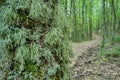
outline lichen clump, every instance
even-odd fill
[[[69,56],[70,52],[68,36],[69,32],[69,23],[68,23],[63,9],[60,5],[58,0],[2,0],[0,4],[0,55],[0,79],[15,80],[13,79],[28,80],[69,80],[69,66],[68,68]]]

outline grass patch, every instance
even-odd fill
[[[120,43],[120,35],[116,34],[115,39],[115,43]]]
[[[106,57],[119,57],[120,55],[120,45],[118,44],[114,46],[108,46],[100,50],[100,54]]]

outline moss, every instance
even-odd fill
[[[60,7],[59,2],[54,4],[54,1],[49,1],[45,2],[41,0],[8,0],[4,3],[8,3],[8,5],[3,5],[0,9],[1,10],[0,15],[0,52],[3,60],[6,58],[1,54],[4,54],[9,57],[10,56],[14,56],[11,58],[7,58],[6,61],[10,61],[12,62],[6,66],[9,67],[13,64],[13,69],[8,70],[3,67],[2,70],[5,69],[4,74],[1,75],[5,74],[7,79],[12,80],[16,78],[19,78],[23,80],[32,80],[30,79],[43,80],[69,80],[68,62],[70,51],[68,38],[69,30],[69,25],[63,11],[65,11]],[[6,70],[8,73],[5,72]],[[1,62],[0,65],[2,64]]]

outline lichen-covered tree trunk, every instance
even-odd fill
[[[2,6],[0,6],[0,79],[7,80],[69,80],[69,68],[68,66],[70,50],[68,42],[69,35],[68,37],[69,31],[69,23],[68,23],[66,18],[65,17],[64,11],[59,5],[59,0],[6,0]]]

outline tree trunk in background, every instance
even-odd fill
[[[81,1],[82,0],[79,0],[78,5],[79,5],[78,9],[79,7],[79,13],[78,14],[79,18],[78,20],[79,32],[78,31],[79,34],[80,39],[79,37],[80,41],[81,39],[82,30],[81,27],[81,20],[80,22],[81,18],[81,7],[80,9],[81,3],[80,5]]]
[[[65,11],[67,15],[67,8],[68,0],[65,0]]]
[[[102,33],[100,33],[101,29],[101,18],[102,17],[98,16],[97,25],[97,33],[100,34]]]
[[[102,43],[101,48],[104,48],[105,40],[105,0],[102,0]]]
[[[72,17],[73,5],[73,0],[71,0],[70,3],[70,14]]]
[[[118,31],[120,34],[120,17],[118,17]]]
[[[90,0],[89,4],[90,2],[90,9],[89,10],[90,14],[89,19],[89,27],[90,31],[89,35],[90,41],[92,38],[92,26],[93,28],[92,21],[92,6],[93,2],[94,1]]]
[[[71,19],[72,23],[73,27],[74,26],[72,35],[73,37],[73,41],[77,41],[78,40],[77,35],[78,37],[77,31],[78,33],[78,29],[76,28],[78,28],[77,17],[76,10],[77,12],[76,5],[76,0],[72,0],[71,3],[71,17],[72,21]]]
[[[85,20],[85,23],[84,21],[85,27],[84,25],[85,29],[85,35],[86,33],[85,37],[85,40],[89,40],[89,22],[87,21],[88,17],[87,17],[89,13],[89,9],[88,11],[89,7],[90,6],[86,4],[85,7],[85,18],[84,16]]]
[[[110,25],[111,27],[110,22],[110,8],[108,6],[107,10],[108,8],[107,17],[106,21],[107,19],[107,37],[110,38]]]
[[[119,11],[119,2],[120,0],[116,0],[116,17],[117,15],[116,20],[116,31],[119,32],[120,32],[120,18],[119,14],[117,14]]]
[[[73,24],[75,27],[76,29],[77,27],[77,22],[76,9],[76,5],[75,0],[73,0]]]
[[[81,34],[82,35],[81,38],[84,38],[84,24],[85,20],[84,20],[85,8],[85,0],[81,1],[83,2],[82,5],[82,26],[81,29],[82,27],[81,31],[82,29]]]
[[[117,16],[117,23],[119,24],[117,24],[119,35],[120,33],[120,18],[119,14],[115,15]],[[117,4],[116,7],[116,14],[119,10],[119,6],[120,0],[117,0],[116,3]]]
[[[110,29],[109,36],[110,34],[110,39],[112,39],[112,35],[113,29],[112,30],[113,26],[113,14],[112,9],[112,5],[111,0],[109,4],[110,4],[109,10],[110,9],[109,13],[110,17],[109,19],[110,23],[109,26],[110,24]]]
[[[107,38],[109,34],[108,28],[110,27],[108,26],[109,24],[108,25],[109,21],[108,18],[109,20],[109,14],[108,16],[109,12],[109,8],[107,3],[106,5],[105,8],[105,18],[106,16],[105,21],[106,25],[105,26],[105,32],[106,30],[105,35],[106,39]]]
[[[116,12],[115,7],[114,0],[111,0],[111,3],[112,7],[111,5],[114,18],[113,20],[114,22],[113,21],[113,26],[112,37],[112,45],[114,45],[114,41],[116,29]]]

